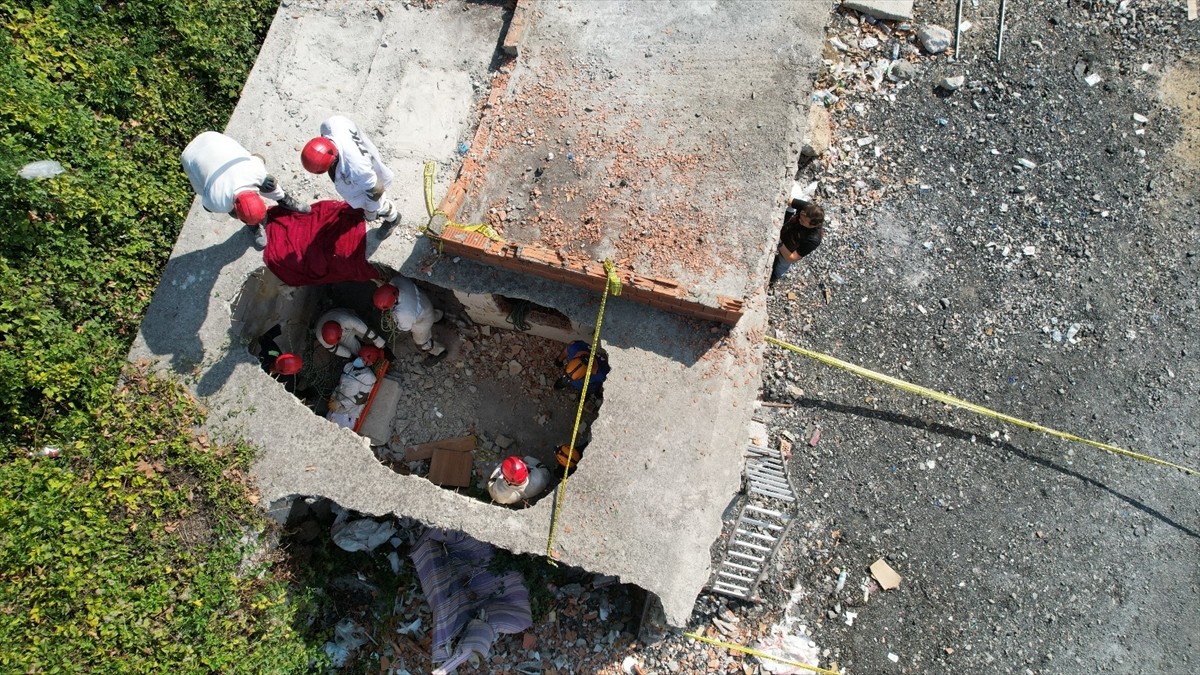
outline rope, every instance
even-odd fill
[[[811,351],[770,337],[765,337],[767,342],[820,362],[893,387],[1017,426],[1096,448],[1115,454],[1179,470],[1189,475],[1200,475],[1197,470],[1143,454],[1130,451],[1113,445],[1092,440],[1023,420],[922,386],[909,383],[818,352]]]
[[[511,302],[513,307],[505,320],[517,330],[523,332],[530,330],[531,326],[525,319],[530,309],[530,302],[522,299],[515,299]]]
[[[708,638],[695,633],[684,633],[684,636],[706,643],[755,656],[759,658],[774,661],[825,675],[841,675],[840,671],[821,668],[800,662],[779,657],[746,647]]]
[[[573,456],[584,409],[596,353],[599,348],[600,335],[607,299],[610,294],[617,296],[621,294],[621,284],[612,261],[606,259],[604,263],[607,279],[602,296],[589,353],[587,366],[569,444],[568,457]],[[553,543],[568,481],[570,465],[563,466],[563,476],[556,493],[555,503],[546,550],[547,556],[553,565]]]
[[[446,219],[446,226],[452,226],[458,229],[470,232],[477,232],[494,241],[500,242],[504,241],[496,230],[484,223],[469,225],[455,222],[450,215],[445,212],[435,208],[433,200],[433,191],[436,166],[434,162],[428,160],[424,166],[423,178],[425,203],[429,219],[427,224],[418,229],[423,233],[429,233],[434,217],[441,216]]]

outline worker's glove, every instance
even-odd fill
[[[360,357],[356,357],[352,363],[353,367],[357,369],[365,368],[365,361]]]
[[[267,193],[272,192],[277,188],[278,184],[276,178],[268,173],[260,186],[260,190]]]

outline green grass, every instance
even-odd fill
[[[318,654],[302,635],[308,602],[289,600],[286,584],[263,569],[241,569],[247,545],[239,544],[242,533],[262,531],[263,523],[245,479],[252,454],[248,447],[216,445],[193,431],[200,422],[194,403],[176,384],[147,377],[130,369],[123,385],[105,405],[93,411],[98,421],[53,459],[36,452],[32,458],[13,459],[0,468],[0,645],[0,672],[157,672],[169,665],[172,672],[293,672],[306,670]]]
[[[322,636],[310,635],[311,599],[287,586],[280,566],[246,567],[242,539],[254,540],[264,527],[244,479],[252,455],[248,448],[214,445],[195,435],[202,413],[178,387],[123,367],[126,354],[193,198],[177,157],[189,139],[205,129],[223,129],[275,11],[277,0],[180,0],[19,2],[0,0],[0,672],[307,672],[318,660]],[[25,162],[58,160],[67,171],[54,179],[27,181],[16,176]],[[63,448],[57,460],[41,455],[44,444]]]

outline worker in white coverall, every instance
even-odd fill
[[[440,356],[445,350],[444,346],[433,338],[432,326],[443,318],[442,310],[434,308],[429,298],[411,280],[401,276],[394,276],[390,282],[379,287],[373,295],[373,303],[376,308],[389,313],[397,329],[401,331],[411,331],[413,340],[422,351],[431,356]]]
[[[536,458],[527,455],[523,460],[516,456],[509,456],[492,473],[488,483],[488,491],[493,501],[502,504],[514,504],[524,500],[532,500],[539,496],[549,485],[551,474]]]
[[[266,217],[266,207],[263,197],[274,200],[286,209],[307,214],[311,210],[308,205],[299,202],[285,193],[274,177],[268,174],[262,158],[252,154],[231,137],[214,131],[205,131],[191,141],[181,154],[181,162],[195,193],[200,197],[205,210],[215,213],[227,213],[241,221],[254,231],[257,245],[265,248],[266,240],[265,229],[262,225]]]
[[[315,330],[318,342],[329,351],[339,357],[350,358],[359,355],[364,346],[371,345],[382,349],[385,344],[384,338],[373,331],[367,324],[351,311],[339,308],[328,311],[316,321]]]
[[[333,181],[337,192],[348,205],[362,210],[367,221],[383,220],[377,234],[382,239],[391,234],[402,215],[385,193],[393,179],[393,173],[383,162],[378,150],[369,137],[356,126],[354,122],[343,116],[334,115],[320,125],[319,136],[310,140],[301,151],[301,162],[305,169],[314,174],[327,173]]]

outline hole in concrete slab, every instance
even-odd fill
[[[268,372],[276,354],[290,352],[302,357],[305,367],[295,376],[273,376],[317,414],[325,417],[349,358],[334,356],[316,341],[316,321],[334,307],[347,309],[386,339],[387,369],[377,368],[375,392],[356,432],[368,437],[380,461],[399,473],[430,477],[431,459],[406,459],[407,450],[417,445],[475,435],[473,458],[459,465],[457,484],[444,486],[490,502],[485,484],[493,469],[507,455],[532,456],[550,470],[550,483],[538,499],[551,492],[563,475],[555,454],[559,445],[569,443],[579,394],[570,387],[559,390],[553,386],[564,370],[558,364],[566,341],[581,337],[563,312],[534,303],[498,295],[469,295],[414,280],[446,318],[433,327],[434,338],[447,347],[444,357],[430,360],[414,343],[409,332],[393,332],[371,301],[374,283],[345,283],[299,288],[287,287],[262,269],[247,280],[234,309],[234,319],[243,340]],[[598,415],[601,398],[588,396],[576,447],[585,448],[590,426]],[[507,318],[523,305],[519,318],[529,325],[530,333],[513,330]]]

